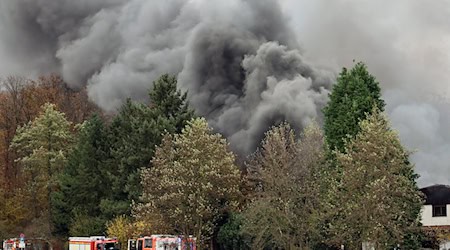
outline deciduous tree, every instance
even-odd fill
[[[229,151],[227,142],[221,135],[213,133],[203,117],[190,121],[181,134],[173,136],[167,135],[163,140],[162,144],[157,148],[155,156],[152,160],[153,167],[142,170],[142,185],[143,189],[142,202],[136,209],[137,218],[160,218],[165,224],[170,226],[170,233],[176,233],[185,235],[194,234],[203,247],[216,228],[216,222],[228,211],[232,210],[236,207],[240,197],[240,170],[234,163],[235,159],[234,154]]]
[[[360,123],[361,130],[355,138],[349,141],[343,153],[339,152],[336,155],[338,164],[342,167],[334,191],[334,202],[331,208],[339,214],[331,223],[331,228],[334,233],[335,242],[341,242],[351,249],[360,247],[363,242],[370,242],[376,245],[377,249],[399,245],[404,249],[417,249],[419,244],[405,245],[410,239],[408,234],[415,231],[419,225],[420,210],[422,203],[421,194],[415,182],[417,178],[412,165],[408,162],[409,153],[402,146],[396,132],[392,130],[385,115],[375,107],[369,116]]]
[[[111,220],[106,223],[107,229],[107,235],[113,237],[117,237],[117,238],[121,244],[121,250],[127,250],[127,243],[128,239],[136,238],[145,235],[150,235],[155,233],[152,223],[146,223],[142,221],[138,221],[134,220],[134,218],[123,215],[121,215]]]
[[[27,108],[27,102],[23,95],[24,89],[31,81],[21,77],[10,76],[0,81],[0,89],[3,89],[0,93],[0,152],[1,158],[0,165],[4,174],[2,175],[4,187],[7,193],[13,193],[13,189],[17,188],[18,182],[16,181],[20,179],[20,169],[15,160],[16,156],[14,150],[9,150],[9,147],[15,134],[17,126],[21,126],[31,120],[26,118]]]
[[[260,149],[256,153],[248,166],[249,178],[254,184],[256,193],[252,201],[244,212],[244,222],[243,231],[252,236],[254,249],[278,248],[283,249],[307,249],[312,245],[316,232],[317,210],[319,202],[319,172],[324,162],[324,141],[321,130],[315,123],[306,128],[298,142],[293,131],[288,124],[284,123],[267,132]]]

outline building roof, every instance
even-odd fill
[[[450,186],[446,185],[433,185],[420,189],[425,195],[426,198],[425,205],[441,205],[450,204]]]

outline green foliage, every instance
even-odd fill
[[[374,108],[366,120],[361,122],[361,130],[355,138],[349,141],[344,153],[336,152],[337,162],[342,167],[342,172],[336,172],[339,176],[332,190],[330,211],[334,211],[338,215],[331,223],[331,229],[336,243],[343,243],[352,249],[361,246],[361,242],[372,242],[377,248],[382,247],[399,245],[404,249],[407,242],[407,249],[417,249],[420,240],[417,234],[420,223],[420,209],[422,205],[422,196],[415,182],[416,178],[413,167],[408,161],[409,154],[402,146],[397,134],[390,129],[387,119],[378,109]]]
[[[71,123],[67,121],[63,113],[56,110],[55,105],[50,104],[43,105],[41,114],[34,120],[22,127],[18,127],[10,147],[17,152],[19,156],[17,160],[24,166],[25,175],[27,178],[25,188],[29,196],[29,200],[23,201],[29,205],[33,212],[34,218],[45,217],[51,221],[50,212],[52,207],[51,203],[50,194],[59,189],[58,177],[67,161],[67,156],[71,149],[73,138],[71,131]],[[48,228],[52,227],[49,223]]]
[[[177,90],[177,80],[175,76],[171,76],[167,74],[163,74],[157,81],[153,82],[153,89],[149,93],[150,98],[153,110],[161,116],[164,116],[170,120],[170,123],[174,125],[178,134],[181,130],[185,127],[187,121],[188,121],[194,117],[194,112],[189,107],[187,100],[187,93],[182,94],[181,91]]]
[[[138,200],[141,192],[140,187],[139,169],[148,165],[154,153],[155,146],[159,144],[165,132],[174,133],[176,129],[163,117],[155,116],[151,109],[143,104],[137,103],[128,100],[122,107],[119,113],[114,119],[109,130],[110,151],[111,157],[108,162],[109,169],[107,177],[110,185],[110,195],[101,203],[108,206],[101,207],[107,216],[111,218],[123,214],[129,214],[131,201]],[[126,210],[118,210],[123,207]]]
[[[103,122],[99,116],[94,115],[91,119],[83,123],[78,134],[78,140],[72,153],[70,154],[67,165],[63,173],[59,179],[61,187],[59,191],[52,194],[52,199],[55,205],[53,210],[55,225],[55,233],[62,235],[66,234],[72,219],[76,214],[87,214],[94,217],[98,217],[96,223],[100,223],[99,221],[101,217],[100,204],[101,199],[105,194],[109,185],[105,179],[105,161],[108,156],[107,136]],[[75,220],[79,227],[82,222]],[[83,219],[87,216],[79,218]]]
[[[142,170],[142,182],[143,188],[142,203],[136,207],[136,215],[138,219],[152,221],[156,218],[161,218],[161,227],[168,227],[169,232],[186,235],[194,234],[202,247],[216,229],[216,222],[226,213],[237,207],[240,196],[240,172],[238,167],[234,165],[235,158],[233,153],[229,151],[227,142],[218,134],[213,134],[203,117],[191,121],[179,135],[165,137],[161,145],[157,148],[155,156],[152,160],[153,167]]]
[[[129,214],[131,202],[138,200],[141,194],[140,175],[139,169],[148,167],[154,153],[155,147],[160,144],[163,136],[166,132],[172,134],[181,131],[187,120],[191,119],[193,115],[193,111],[189,109],[186,99],[186,95],[176,90],[176,78],[166,75],[164,75],[154,83],[153,89],[149,94],[152,104],[150,107],[140,103],[133,102],[128,99],[121,108],[118,115],[114,119],[110,127],[109,132],[110,153],[111,157],[108,162],[109,169],[107,176],[110,187],[109,195],[101,201],[101,208],[106,217],[111,219],[122,214]]]
[[[58,172],[63,164],[66,160],[67,146],[72,142],[72,135],[70,129],[71,124],[66,119],[63,113],[57,111],[55,105],[46,103],[42,108],[42,113],[33,121],[22,127],[18,127],[11,148],[15,149],[20,156],[18,160],[27,167],[32,168],[44,168],[49,173]]]
[[[102,219],[95,216],[91,216],[86,214],[81,213],[78,213],[74,214],[74,216],[72,222],[71,220],[69,234],[71,237],[75,237],[97,235],[103,235],[105,231],[105,223]]]
[[[65,185],[66,180],[64,180],[60,176],[60,181],[62,184],[61,190],[57,192],[51,193],[51,201],[53,205],[51,213],[52,213],[52,217],[54,225],[53,232],[57,235],[67,235],[69,231],[69,225],[72,217],[72,210],[69,204],[68,198],[65,193],[67,193]]]
[[[331,150],[337,150],[343,153],[345,146],[345,142],[348,137],[354,138],[360,130],[359,126],[359,122],[365,119],[367,115],[371,113],[373,105],[382,111],[385,105],[381,97],[379,84],[374,77],[367,71],[367,67],[359,61],[351,70],[343,69],[339,76],[330,96],[330,100],[324,110],[325,121],[324,128],[327,143]]]
[[[17,165],[23,186],[7,190],[0,184],[0,237],[11,237],[23,231],[29,236],[50,237],[52,233],[62,236],[80,236],[108,234],[119,238],[124,243],[128,238],[151,233],[195,234],[202,248],[216,232],[222,249],[316,249],[320,246],[345,244],[347,249],[358,249],[362,242],[371,242],[381,249],[401,244],[402,249],[418,249],[424,237],[419,229],[421,198],[416,182],[418,177],[408,159],[409,155],[381,112],[384,107],[378,84],[364,64],[358,62],[352,70],[343,69],[325,110],[325,133],[334,155],[332,163],[338,168],[328,168],[324,153],[327,148],[321,131],[317,124],[306,128],[299,141],[287,123],[269,130],[260,148],[250,159],[248,165],[248,186],[252,188],[247,206],[242,205],[241,178],[239,169],[225,139],[211,131],[204,119],[191,119],[194,115],[186,100],[186,94],[178,90],[175,76],[163,75],[153,83],[153,89],[149,92],[150,106],[128,100],[123,105],[108,128],[97,115],[77,127],[77,139],[73,145],[72,126],[52,104],[45,104],[38,118],[18,129],[10,147],[12,152],[17,154]],[[429,235],[430,239],[442,237],[444,233]],[[132,207],[135,214],[135,218],[130,217]],[[244,209],[239,213],[235,213],[238,207]],[[219,228],[225,217],[227,222]],[[136,206],[129,206],[141,200]]]
[[[231,213],[227,220],[225,224],[220,227],[217,238],[218,242],[223,250],[245,250],[250,249],[251,243],[249,237],[244,235],[242,231],[243,220],[243,216],[238,213]]]

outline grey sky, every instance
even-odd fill
[[[394,128],[398,130],[403,142],[412,150],[416,151],[412,158],[421,177],[419,181],[420,186],[437,183],[450,184],[450,54],[450,1],[398,0],[394,1],[384,0],[371,1],[367,0],[317,0],[313,1],[303,0],[284,0],[282,5],[286,12],[290,13],[292,26],[297,35],[306,56],[314,61],[337,70],[344,66],[351,67],[353,59],[366,62],[370,70],[380,82],[387,105],[387,110]]]

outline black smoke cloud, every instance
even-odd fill
[[[40,74],[55,71],[60,73],[73,88],[87,86],[90,98],[105,110],[115,111],[126,97],[144,100],[151,81],[164,73],[178,74],[180,88],[189,92],[190,101],[199,114],[207,117],[211,125],[230,139],[232,147],[244,154],[251,152],[269,126],[286,119],[297,128],[301,128],[318,116],[326,101],[334,74],[316,67],[303,57],[294,33],[289,26],[277,0],[168,0],[164,1],[150,0],[16,0],[0,2],[0,56],[9,59],[0,61],[6,65],[0,73],[14,72]]]

